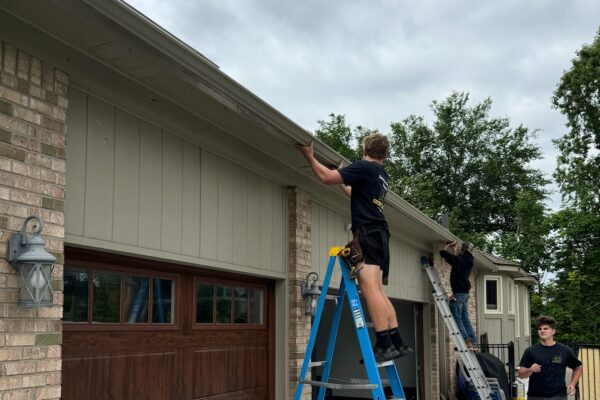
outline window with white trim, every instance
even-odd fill
[[[530,309],[530,295],[528,289],[529,288],[524,287],[525,291],[524,312],[524,333],[525,337],[530,337],[531,335],[531,330]]]
[[[520,317],[520,302],[517,302],[516,305],[515,327],[515,337],[518,338],[520,337],[520,326],[521,322]],[[517,299],[519,299],[519,288],[520,287],[516,286],[515,291]]]
[[[515,313],[515,306],[517,303],[517,295],[516,297],[517,286],[515,285],[513,280],[509,280],[508,283],[508,313],[514,315]]]
[[[486,313],[495,314],[502,314],[502,276],[485,276],[484,281],[484,288],[485,310]]]

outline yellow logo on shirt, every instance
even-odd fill
[[[552,363],[560,363],[558,364],[562,363],[562,358],[560,354],[558,355],[553,356]]]

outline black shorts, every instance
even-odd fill
[[[389,239],[390,235],[387,227],[379,225],[381,226],[369,227],[361,227],[358,229],[360,241],[363,253],[365,264],[378,265],[383,273],[383,283],[387,284],[389,272],[389,263],[390,259],[389,254]]]

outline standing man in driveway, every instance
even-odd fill
[[[541,342],[526,349],[519,364],[518,374],[521,379],[529,378],[529,386],[527,396],[528,400],[567,400],[567,394],[575,394],[575,387],[583,372],[583,366],[569,347],[555,341],[554,336],[556,332],[556,320],[550,316],[541,316],[536,319],[536,327]],[[571,380],[567,388],[565,381],[566,367],[573,369]]]
[[[472,349],[477,340],[468,315],[468,307],[469,293],[471,286],[469,279],[473,266],[474,259],[472,253],[472,247],[470,243],[466,242],[459,246],[457,242],[453,242],[446,245],[440,254],[452,267],[450,279],[451,287],[453,293],[450,297],[450,309],[467,347]]]

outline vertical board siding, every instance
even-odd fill
[[[182,177],[183,192],[182,217],[182,254],[187,256],[200,257],[200,211],[201,207],[200,176],[200,149],[188,142],[183,142],[182,164],[183,168]]]
[[[163,166],[162,173],[163,177],[162,194],[162,218],[161,241],[161,249],[166,251],[181,254],[182,227],[182,201],[183,197],[182,176],[182,140],[176,136],[163,132]]]
[[[140,145],[139,134],[139,120],[130,114],[117,110],[116,117],[115,142],[115,178],[113,238],[114,241],[131,245],[137,245],[138,237],[138,226],[139,184],[140,166],[139,149]]]
[[[95,98],[89,97],[88,102],[87,137],[86,180],[84,230],[84,235],[91,238],[107,240],[112,240],[112,234],[114,182],[114,160],[115,108],[109,104]]]
[[[233,214],[233,186],[232,165],[229,161],[219,158],[218,163],[217,196],[218,207],[217,232],[218,237],[217,242],[217,259],[225,261],[230,263],[233,262],[233,227],[234,223]]]
[[[329,208],[324,206],[313,200],[312,206],[311,223],[312,221],[311,232],[312,245],[311,260],[312,269],[318,273],[321,280],[324,279],[328,264],[329,258],[329,249],[334,246],[344,246],[348,241],[348,234],[345,230],[345,226],[350,220],[348,216],[337,213]],[[341,279],[341,274],[337,266],[332,276],[331,287],[338,287]]]
[[[167,260],[170,254],[177,254],[209,260],[283,274],[286,270],[286,193],[283,187],[230,161],[205,150],[112,105],[74,89],[70,91],[69,130],[69,154],[67,162],[67,193],[66,212],[67,234],[85,238],[102,240],[110,251],[111,243],[132,246],[137,254],[144,254],[144,249],[163,251]]]
[[[421,251],[400,241],[401,237],[393,231],[390,243],[390,272],[389,285],[384,288],[387,295],[394,298],[415,301],[427,302],[429,294],[427,277],[420,266]],[[318,273],[322,280],[325,275],[329,258],[329,248],[333,246],[344,246],[351,238],[351,232],[345,229],[346,225],[350,223],[350,217],[335,211],[313,200],[312,213],[312,250],[311,259],[312,269]],[[332,276],[331,286],[335,287],[339,286],[341,275],[337,267]]]
[[[162,221],[162,171],[163,167],[162,162],[162,133],[159,127],[141,121],[140,128],[140,188],[139,207],[138,246],[151,249],[160,250]]]
[[[200,257],[208,259],[217,259],[217,243],[218,207],[218,166],[217,164],[218,160],[217,156],[212,153],[202,150],[201,161],[201,223],[200,252]]]
[[[261,225],[261,178],[257,175],[247,171],[246,178],[248,183],[247,202],[247,217],[248,215],[247,232],[246,237],[248,241],[247,252],[247,265],[258,268],[261,266],[261,251],[259,239],[260,239],[260,233],[258,229]]]
[[[273,231],[272,227],[273,225],[273,216],[272,212],[273,206],[273,201],[272,192],[273,190],[271,182],[261,177],[260,184],[260,192],[261,198],[260,202],[261,224],[260,237],[259,235],[260,243],[260,263],[262,267],[270,270],[272,267],[272,259],[270,250],[272,245]]]
[[[85,206],[86,166],[87,116],[87,96],[74,88],[69,88],[69,108],[67,124],[68,124],[67,147],[67,159],[66,178],[68,183],[65,195],[65,203],[68,209],[68,218],[65,219],[65,230],[76,235],[82,236],[84,232],[84,216]]]
[[[284,188],[272,183],[273,212],[272,210],[273,220],[272,228],[273,227],[272,235],[273,239],[272,246],[272,255],[271,253],[272,262],[271,271],[285,271],[286,269],[285,263],[286,245],[286,231],[284,228],[284,224],[278,221],[286,221],[287,219],[285,212],[286,197]]]
[[[232,172],[233,194],[233,232],[232,249],[233,263],[243,265],[247,264],[247,242],[246,238],[252,236],[248,236],[248,182],[246,178],[246,171],[238,165],[234,165]]]

